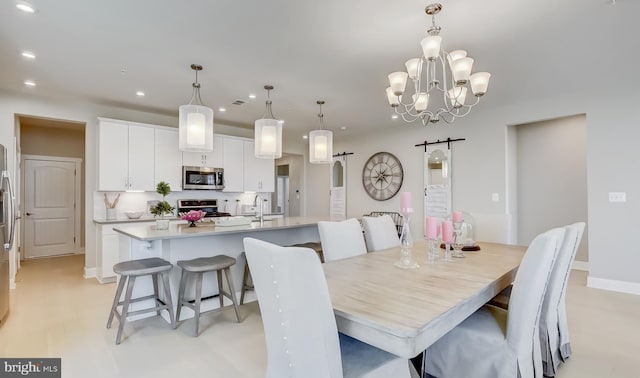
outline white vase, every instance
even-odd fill
[[[117,218],[117,213],[115,208],[106,208],[106,219],[109,220],[116,220]]]
[[[169,228],[169,224],[170,220],[168,219],[157,219],[156,222],[156,229],[159,230],[166,230]]]

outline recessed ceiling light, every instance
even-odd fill
[[[390,117],[393,119],[397,119],[398,117],[398,115],[396,114],[394,114]]]
[[[251,99],[255,99],[256,97],[256,95],[254,94],[249,94],[248,98],[249,97]]]
[[[221,112],[226,112],[226,108],[222,107],[221,106],[218,110]]]
[[[306,140],[307,138],[308,140],[308,135],[303,135],[303,137],[302,138]]]
[[[36,58],[35,54],[29,51],[24,51],[20,54],[24,57],[30,59],[34,59]]]
[[[34,81],[30,80],[25,80],[24,83],[27,86],[33,87],[37,85],[36,84]]]
[[[20,1],[16,3],[16,8],[26,13],[30,13],[32,14],[36,12],[36,10],[34,6],[28,3],[23,1]]]
[[[136,95],[140,97],[144,97],[145,95],[146,94],[142,91],[138,91],[137,90]]]
[[[347,126],[342,126],[341,125],[340,130],[346,130],[347,128]]]

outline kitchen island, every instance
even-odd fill
[[[172,223],[168,230],[158,230],[151,225],[139,226],[131,225],[113,228],[119,235],[119,261],[156,257],[162,258],[174,264],[170,274],[170,283],[173,302],[175,307],[181,270],[176,265],[176,261],[223,254],[236,258],[237,262],[231,269],[237,299],[241,289],[243,271],[246,260],[243,254],[243,237],[251,237],[284,246],[313,241],[319,241],[317,223],[328,218],[310,217],[286,217],[269,219],[263,222],[255,221],[247,225],[237,226],[217,226],[212,222],[197,223],[197,227],[191,227],[186,223]],[[203,299],[219,295],[215,273],[206,273],[203,282]],[[151,278],[147,276],[137,278],[134,290],[134,297],[144,296],[153,293]],[[202,312],[219,307],[219,303],[217,299],[202,302]],[[131,304],[134,310],[153,306],[152,300]],[[193,317],[193,311],[185,306],[181,313],[181,320]],[[186,288],[186,296],[193,299],[194,287],[193,282],[189,282]],[[247,294],[245,302],[255,298],[252,292]],[[144,314],[129,318],[136,319],[154,314]]]

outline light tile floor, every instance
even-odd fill
[[[175,331],[163,320],[157,317],[130,323],[126,327],[121,345],[115,346],[117,320],[110,330],[105,327],[115,288],[114,284],[99,285],[95,279],[82,278],[84,255],[25,261],[18,277],[17,288],[11,293],[11,312],[6,322],[0,329],[0,357],[61,357],[63,378],[102,377],[222,377],[226,378],[265,377],[266,353],[263,330],[258,308],[255,302],[241,307],[243,323],[237,324],[232,308],[207,314],[201,318],[201,335],[195,339],[192,335],[193,322],[189,321],[182,322]],[[581,377],[639,377],[636,354],[640,347],[640,296],[622,294],[586,288],[586,272],[573,271],[570,282],[567,299],[572,342],[574,353],[569,362],[561,368],[558,378]]]

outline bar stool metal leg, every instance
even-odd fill
[[[127,316],[132,295],[133,287],[134,287],[136,276],[128,276],[127,279],[128,280],[127,285],[127,289],[124,300],[122,310],[119,321],[119,326],[116,339],[116,345],[120,344],[122,334],[124,326],[127,321]]]
[[[217,270],[216,273],[217,273],[217,277],[219,293],[219,298],[220,308],[224,307],[224,290],[222,280],[222,274],[221,270]]]
[[[194,336],[198,336],[199,323],[200,315],[200,311],[202,295],[202,287],[203,273],[195,273],[196,277],[195,278],[195,283],[196,285],[195,290],[195,294],[194,313],[195,323]]]
[[[187,272],[186,274],[184,270],[182,270],[178,292],[177,308],[176,315],[176,321],[180,320],[181,309],[183,305],[184,299],[184,294],[186,286],[187,278]]]
[[[239,309],[235,295],[235,291],[233,283],[230,274],[230,269],[225,267],[224,271],[229,291],[229,296],[232,301],[237,319],[238,323],[242,322],[241,321]]]
[[[112,306],[110,314],[108,320],[106,329],[111,327],[114,316],[117,310],[117,307],[119,302],[127,279],[123,276],[124,277],[120,277],[115,296]]]
[[[172,328],[175,329],[176,327],[176,319],[174,316],[173,305],[172,301],[170,288],[169,283],[169,271],[164,271],[166,272],[162,272],[163,285],[165,292],[165,302],[168,308],[167,309],[169,313],[170,320]]]

